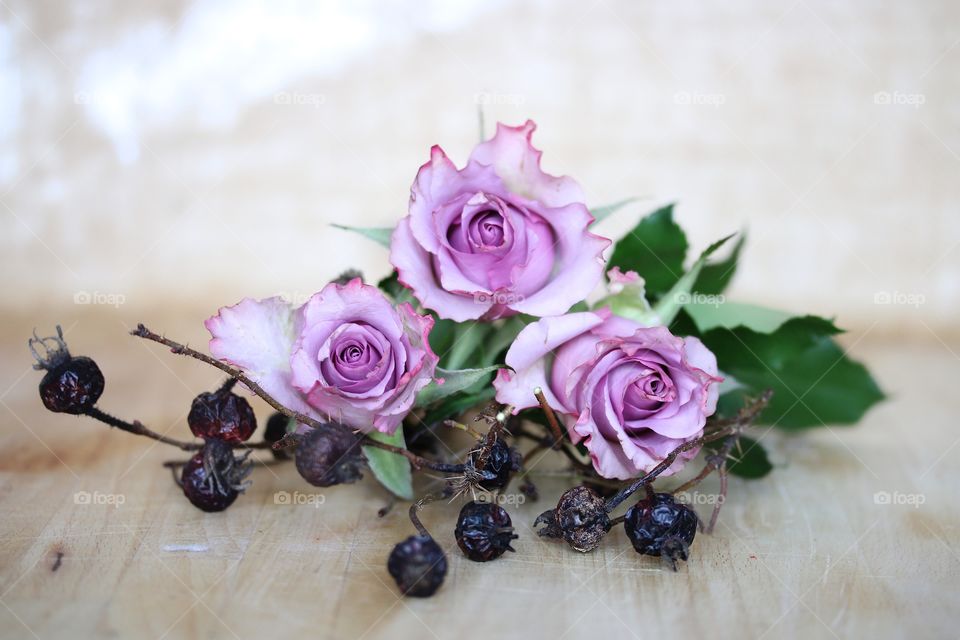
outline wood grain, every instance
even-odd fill
[[[954,494],[960,475],[956,452],[960,345],[936,342],[899,345],[861,341],[854,351],[874,368],[893,399],[873,411],[860,427],[824,429],[798,437],[765,435],[778,469],[762,483],[734,480],[716,534],[697,536],[690,562],[674,574],[650,558],[636,556],[619,529],[593,554],[579,554],[562,545],[539,540],[529,528],[535,515],[553,502],[566,481],[548,474],[538,477],[542,500],[509,508],[520,533],[516,554],[489,564],[472,564],[460,555],[451,536],[457,508],[427,508],[423,519],[449,553],[449,579],[436,597],[428,600],[399,600],[384,565],[391,546],[412,531],[401,507],[381,519],[375,514],[387,497],[372,481],[323,492],[321,505],[276,504],[278,492],[313,494],[290,465],[257,469],[253,487],[225,514],[203,514],[187,504],[159,463],[181,452],[81,419],[44,413],[35,392],[39,374],[30,370],[25,343],[34,319],[7,316],[0,348],[0,445],[0,636],[5,638],[146,637],[490,638],[671,637],[901,637],[956,637],[960,614],[960,514]],[[216,373],[123,335],[133,321],[117,313],[93,312],[65,324],[73,351],[97,357],[108,378],[103,407],[185,438],[188,400],[220,379]],[[202,346],[202,327],[170,313],[141,319]],[[876,493],[885,492],[897,501],[919,496],[924,504],[877,504]],[[77,504],[78,491],[90,496],[90,504]]]

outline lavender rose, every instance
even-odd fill
[[[334,420],[363,431],[394,432],[413,405],[417,392],[431,381],[438,359],[427,344],[433,318],[417,315],[409,304],[394,305],[376,288],[355,279],[345,285],[330,284],[297,309],[277,297],[259,301],[245,299],[236,305],[224,308],[204,323],[212,336],[210,349],[214,356],[239,367],[286,407],[322,420]]]
[[[408,215],[398,225],[391,239],[391,260],[402,280],[426,308],[434,309],[441,317],[461,321],[481,318],[487,320],[523,313],[539,316],[560,315],[587,296],[603,275],[604,264],[601,253],[611,242],[587,231],[593,218],[585,205],[582,189],[570,177],[554,177],[540,170],[541,153],[529,143],[536,125],[531,120],[519,128],[498,125],[495,137],[475,147],[465,168],[458,170],[438,145],[432,148],[430,161],[421,167],[412,187]]]
[[[506,354],[506,362],[515,372],[501,369],[495,381],[498,401],[521,409],[537,405],[533,390],[540,387],[550,405],[561,414],[573,442],[583,441],[599,474],[607,478],[630,479],[647,471],[663,460],[673,448],[702,434],[707,417],[715,411],[718,394],[717,359],[698,339],[674,337],[665,327],[645,327],[604,310],[544,318],[524,328]],[[680,456],[664,475],[677,472],[697,451],[693,450]]]

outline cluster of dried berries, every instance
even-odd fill
[[[287,409],[235,369],[139,326],[133,334],[166,345],[173,351],[216,366],[231,377],[219,388],[195,397],[188,416],[189,429],[202,443],[181,441],[156,433],[138,421],[126,422],[96,407],[105,387],[104,375],[92,358],[71,356],[59,327],[55,337],[30,339],[28,344],[37,361],[36,368],[47,371],[38,387],[43,405],[52,412],[89,416],[116,428],[170,444],[193,454],[190,460],[167,462],[184,494],[195,507],[207,512],[224,511],[249,484],[251,448],[269,449],[276,463],[292,459],[300,476],[312,486],[329,487],[359,480],[367,463],[362,447],[373,446],[406,457],[414,470],[426,469],[445,476],[442,490],[417,500],[408,512],[417,533],[397,544],[389,555],[386,568],[403,594],[416,597],[431,597],[443,583],[449,566],[444,551],[420,521],[418,511],[430,502],[471,494],[475,497],[461,508],[453,534],[458,547],[469,561],[486,562],[500,558],[517,538],[510,514],[495,501],[475,499],[503,491],[523,465],[523,457],[510,442],[525,438],[536,443],[532,451],[554,449],[565,455],[584,483],[565,491],[554,508],[541,513],[535,522],[541,536],[562,539],[578,552],[592,552],[615,525],[623,523],[627,536],[637,553],[660,557],[676,571],[678,560],[686,560],[698,528],[712,529],[721,500],[705,528],[694,511],[675,499],[675,493],[693,486],[713,471],[720,472],[723,492],[726,457],[741,432],[770,400],[768,392],[731,420],[714,422],[702,435],[679,446],[647,473],[604,498],[591,483],[600,479],[562,436],[557,419],[538,388],[534,393],[550,427],[537,434],[511,416],[509,408],[494,407],[476,418],[488,424],[486,433],[452,421],[445,422],[474,435],[476,443],[459,462],[440,462],[382,442],[337,423],[322,423]],[[718,453],[707,458],[707,467],[695,478],[672,493],[654,492],[653,482],[682,454],[714,441],[723,441]],[[258,425],[249,402],[232,391],[239,381],[279,411],[269,419],[260,442],[249,443]],[[616,518],[611,513],[639,490],[645,496]],[[534,497],[538,493],[527,473],[520,491]]]

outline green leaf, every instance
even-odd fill
[[[439,353],[444,367],[452,370],[467,368],[471,365],[478,364],[480,349],[485,342],[496,329],[493,324],[477,322],[464,322],[455,324],[453,339],[449,349],[443,353]]]
[[[443,420],[458,417],[470,409],[487,403],[495,396],[495,389],[489,385],[485,385],[481,390],[475,393],[457,393],[441,400],[428,410],[423,419],[423,423],[429,426],[435,425]]]
[[[398,304],[405,302],[411,303],[416,308],[420,305],[413,295],[412,291],[399,282],[398,273],[395,269],[390,275],[384,278],[377,283],[378,288],[385,293]]]
[[[404,456],[373,447],[364,446],[363,450],[371,470],[379,482],[390,491],[402,499],[413,500],[412,474],[409,462]],[[406,448],[403,429],[399,427],[393,435],[389,435],[378,432],[372,432],[367,435],[374,439],[397,447]]]
[[[429,335],[429,341],[432,351],[440,357],[441,364],[445,364],[444,356],[449,353],[454,341],[458,324],[453,320],[437,318],[432,312],[430,314],[434,317],[435,323]]]
[[[689,315],[701,333],[718,327],[731,328],[742,326],[761,333],[770,333],[777,330],[782,324],[791,318],[791,314],[778,310],[753,305],[723,301],[714,303],[695,301],[684,306],[685,312]]]
[[[658,302],[654,308],[654,312],[658,318],[660,323],[668,326],[676,316],[681,308],[693,300],[692,288],[699,274],[709,257],[734,235],[729,235],[713,243],[703,252],[691,267]]]
[[[424,406],[451,395],[469,388],[481,381],[488,380],[490,375],[500,369],[503,365],[495,365],[476,369],[448,370],[437,367],[435,376],[444,380],[443,385],[433,381],[419,392],[416,402],[416,406]]]
[[[393,228],[377,228],[353,227],[337,224],[333,224],[330,226],[340,229],[358,233],[372,240],[385,247],[389,248],[392,234],[394,230]]]
[[[766,451],[759,442],[749,437],[741,436],[737,444],[738,449],[732,452],[732,460],[728,461],[727,468],[730,473],[746,479],[756,479],[766,476],[773,468]]]
[[[702,334],[703,343],[716,355],[721,370],[739,380],[743,388],[723,395],[720,405],[721,411],[727,416],[746,395],[756,396],[766,388],[773,388],[774,394],[769,405],[759,418],[762,423],[773,424],[786,429],[799,429],[832,424],[852,424],[858,421],[869,408],[885,397],[865,367],[849,358],[831,338],[841,331],[830,321],[814,316],[805,316],[787,320],[773,332],[764,333],[742,326],[733,328],[717,327]]]
[[[504,321],[503,324],[495,329],[484,344],[482,358],[479,364],[482,366],[488,366],[494,363],[498,355],[512,344],[516,337],[530,322],[535,320],[525,320],[519,316],[513,316]]]
[[[590,212],[594,218],[593,226],[597,224],[626,205],[639,200],[635,197],[631,197],[614,203],[590,209]]]
[[[696,280],[692,290],[705,295],[719,295],[727,288],[735,273],[740,253],[745,241],[745,234],[741,233],[729,256],[725,259],[718,262],[705,264]]]
[[[608,267],[618,267],[624,272],[633,270],[645,279],[647,294],[654,299],[667,292],[681,277],[684,272],[683,266],[688,245],[684,232],[673,220],[673,203],[648,215],[615,245]]]

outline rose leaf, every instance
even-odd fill
[[[741,233],[730,254],[726,259],[711,263],[705,264],[700,272],[692,289],[696,292],[706,295],[719,295],[725,290],[735,274],[740,253],[745,241],[745,233]]]
[[[377,228],[369,227],[354,227],[332,223],[332,227],[344,230],[358,233],[372,240],[385,247],[389,248],[392,234],[394,230],[392,227]]]
[[[412,485],[412,474],[409,462],[404,456],[373,447],[365,446],[363,450],[369,466],[373,474],[384,487],[402,499],[412,500],[414,496]],[[397,447],[406,448],[403,428],[398,428],[392,436],[379,432],[372,432],[368,434],[371,438]]]
[[[662,296],[653,309],[655,315],[663,325],[669,325],[684,306],[695,300],[692,295],[692,288],[697,278],[708,259],[713,253],[735,235],[731,234],[715,242],[702,252],[700,256],[687,272],[675,283],[667,293]]]
[[[724,394],[719,405],[722,414],[730,415],[746,396],[755,396],[769,387],[774,393],[769,405],[759,417],[758,423],[775,425],[788,430],[830,425],[855,424],[870,407],[884,399],[884,395],[873,378],[864,366],[848,357],[832,337],[840,332],[832,322],[815,316],[790,318],[770,333],[759,332],[744,326],[714,328],[701,334],[703,342],[716,355],[720,369],[735,378],[742,385],[740,389]]]
[[[746,479],[756,479],[766,476],[773,468],[766,451],[759,442],[749,437],[741,436],[737,444],[738,449],[733,451],[726,467],[730,473]]]
[[[435,377],[444,381],[441,385],[435,380],[421,390],[417,397],[416,406],[422,407],[469,388],[482,381],[488,380],[489,376],[505,366],[500,364],[486,367],[474,369],[449,370],[440,368],[436,369]]]
[[[657,298],[668,291],[681,277],[684,272],[683,265],[688,245],[686,237],[679,225],[673,221],[673,204],[669,204],[644,217],[634,228],[615,245],[608,268],[619,267],[622,272],[634,271],[645,279],[647,293],[653,298]]]

